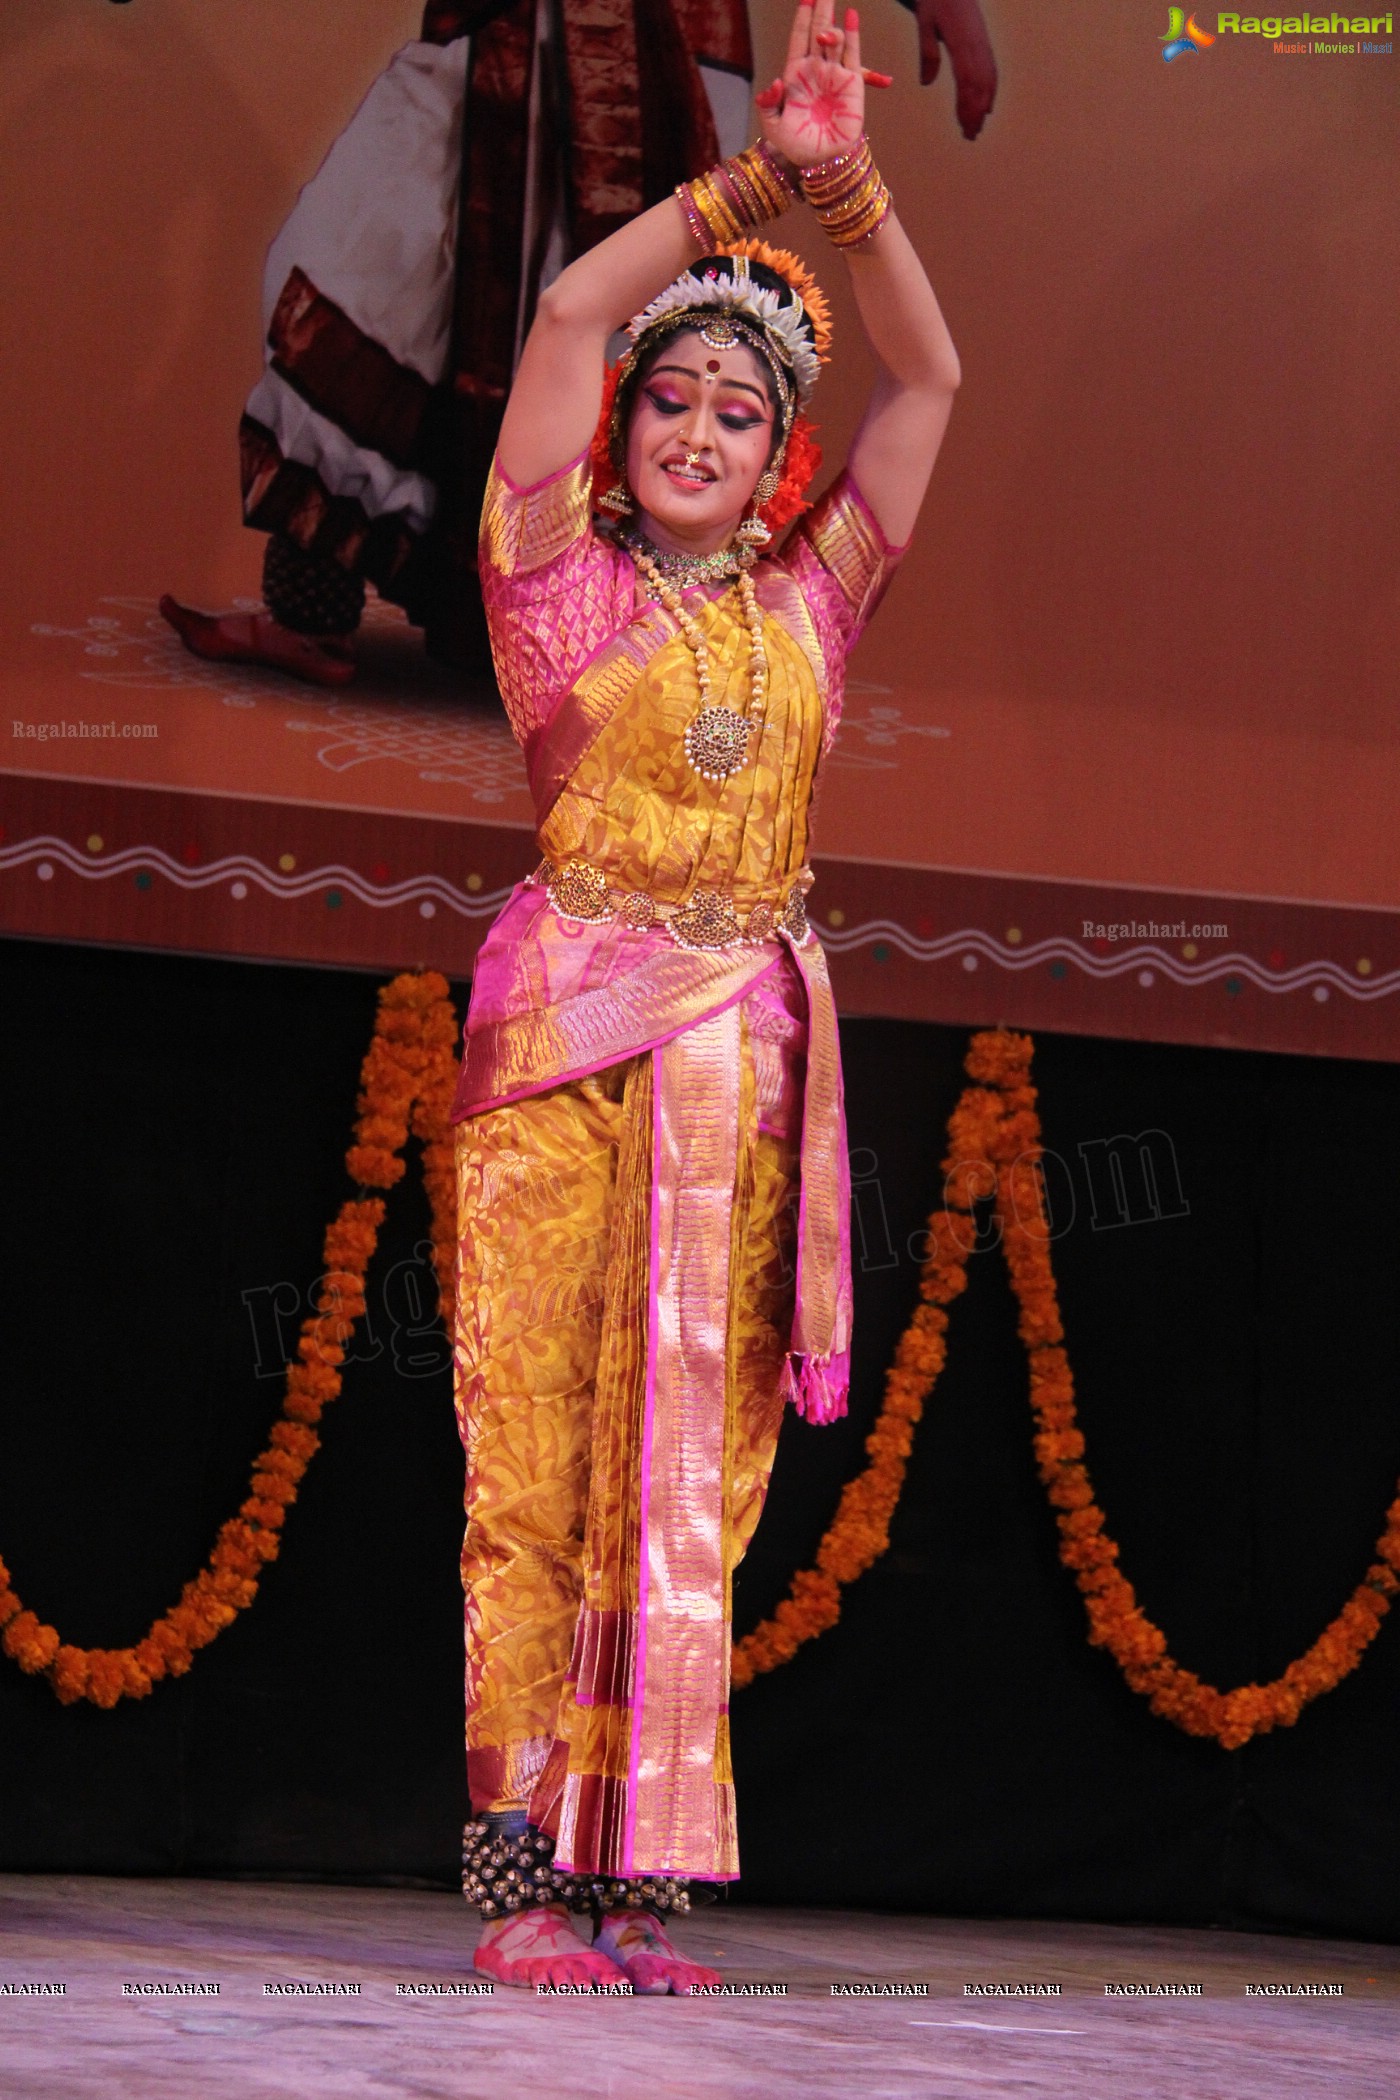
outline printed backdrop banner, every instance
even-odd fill
[[[868,0],[867,54],[898,77],[870,112],[879,160],[945,309],[965,374],[916,544],[858,658],[848,723],[823,791],[817,912],[847,1009],[1400,1056],[1399,582],[1393,463],[1400,445],[1400,226],[1392,202],[1398,72],[1390,33],[1268,36],[1203,12],[1196,44],[1158,0],[1083,0],[1068,10],[985,0],[1001,80],[995,108],[974,143],[956,128],[950,74],[920,89],[914,22],[893,0]],[[241,525],[236,431],[261,363],[261,277],[267,245],[374,80],[422,23],[413,0],[7,0],[0,25],[5,553],[0,573],[0,787],[10,807],[0,871],[0,929],[241,952],[468,969],[489,906],[530,864],[524,779],[489,695],[466,695],[389,608],[372,608],[360,685],[334,698],[268,674],[196,666],[154,617],[163,590],[212,608],[257,595],[262,539]],[[838,348],[817,403],[830,458],[841,457],[870,375],[838,259],[805,212],[783,226],[834,294]],[[773,77],[785,29],[784,0],[751,0],[758,77]],[[240,920],[226,880],[169,873],[242,858],[250,911]],[[333,932],[322,893],[293,888],[308,868],[348,874]],[[154,886],[138,894],[118,851],[147,853]],[[37,736],[35,725],[111,721],[115,731]],[[26,840],[63,845],[44,882]],[[385,899],[379,864],[398,882],[448,885]]]

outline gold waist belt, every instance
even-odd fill
[[[546,858],[526,881],[546,889],[553,907],[561,917],[583,923],[618,922],[637,933],[661,926],[678,945],[692,949],[717,950],[769,941],[781,930],[800,946],[810,933],[804,898],[815,878],[806,867],[741,913],[726,889],[697,890],[681,904],[661,902],[645,891],[614,889],[603,870],[579,859],[557,865]]]

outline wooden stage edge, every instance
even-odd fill
[[[1367,907],[1132,888],[819,856],[811,906],[843,1014],[1387,1061],[1400,1059],[1400,913]],[[0,771],[0,935],[392,972],[427,966],[466,979],[490,921],[535,860],[525,825],[147,787],[116,781]]]
[[[547,1997],[506,1989],[468,1996],[475,1928],[459,1897],[401,1890],[0,1875],[5,1983],[63,1985],[64,1991],[0,1996],[0,2056],[6,2100],[365,2100],[391,2093],[478,2099],[769,2100],[776,2094],[982,2100],[991,2093],[1057,2100],[1275,2100],[1282,2090],[1306,2100],[1393,2100],[1400,2047],[1400,1958],[1392,1947],[1213,1931],[712,1908],[676,1928],[687,1952],[719,1969],[728,1992],[705,2000]]]

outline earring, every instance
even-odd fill
[[[778,460],[760,476],[753,493],[753,515],[745,519],[736,530],[735,539],[741,551],[740,558],[747,567],[756,559],[760,551],[768,546],[773,538],[773,532],[759,514],[762,508],[773,499],[780,485],[781,454]]]
[[[632,495],[624,480],[619,480],[614,486],[597,499],[598,510],[609,512],[620,518],[628,516],[632,513],[634,506]]]
[[[755,559],[760,550],[767,546],[773,538],[772,531],[760,517],[755,515],[741,522],[735,533],[735,540],[741,550],[740,558],[747,565]]]

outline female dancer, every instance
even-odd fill
[[[839,718],[845,660],[910,537],[961,375],[938,304],[869,155],[857,14],[833,27],[833,0],[801,0],[783,76],[760,97],[762,142],[641,215],[569,267],[542,298],[510,399],[483,510],[480,568],[500,686],[536,795],[541,866],[509,899],[477,962],[457,1104],[461,1272],[455,1339],[457,1408],[467,1455],[466,1603],[468,1772],[475,1818],[464,1834],[464,1888],[486,1917],[476,1966],[510,1984],[629,1982],[638,1990],[684,1992],[718,1979],[676,1953],[660,1920],[688,1906],[687,1883],[737,1875],[727,1715],[731,1577],[761,1513],[785,1397],[811,1422],[844,1413],[850,1346],[849,1194],[836,1025],[821,948],[806,923],[808,815],[815,773]],[[823,298],[797,259],[746,236],[803,194],[845,259],[878,375],[845,471],[770,559],[757,552],[796,511],[818,457],[802,414],[830,336]],[[605,345],[629,313],[630,350],[604,383]],[[571,1931],[571,1907],[603,1919],[590,1946]]]

